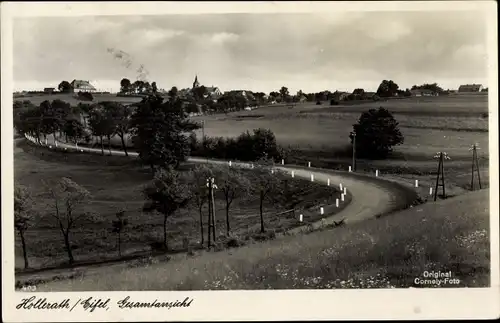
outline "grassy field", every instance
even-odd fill
[[[164,262],[160,260],[136,268],[122,267],[100,268],[91,274],[79,276],[70,281],[54,282],[37,287],[41,291],[147,290],[214,290],[237,289],[308,289],[418,287],[486,287],[490,285],[489,221],[488,190],[482,190],[439,202],[422,205],[388,216],[357,223],[350,226],[336,228],[295,237],[290,237],[257,245],[246,246],[231,252],[204,254],[195,258],[186,257]],[[419,286],[414,284],[414,279],[422,276],[424,271],[451,271],[452,277],[460,280],[458,285],[432,286]]]
[[[162,240],[162,216],[142,213],[143,200],[142,189],[151,178],[149,170],[143,168],[127,158],[80,154],[66,154],[48,151],[43,148],[36,148],[26,143],[20,143],[15,150],[15,180],[28,187],[34,194],[35,208],[38,212],[34,226],[27,231],[28,254],[31,267],[36,268],[56,266],[67,261],[62,238],[58,228],[49,215],[53,210],[52,201],[47,195],[47,190],[42,184],[42,180],[48,181],[68,177],[91,192],[93,198],[84,210],[97,214],[99,218],[79,224],[72,235],[75,257],[78,262],[93,262],[117,259],[116,236],[111,231],[111,221],[115,219],[116,211],[125,210],[130,224],[124,231],[122,250],[123,256],[142,255],[150,251],[149,243]],[[258,202],[254,196],[243,200],[235,200],[231,208],[231,227],[235,236],[250,243],[252,238],[258,237],[259,223]],[[169,246],[174,252],[183,249],[183,237],[188,238],[192,246],[199,244],[199,213],[193,206],[178,213],[168,220],[168,232]],[[334,204],[338,189],[299,179],[291,183],[290,189],[298,194],[302,202],[297,206],[307,209],[318,204]],[[264,211],[267,231],[278,232],[322,219],[318,212],[312,212],[301,224],[293,213],[276,216],[277,212],[285,210],[281,205],[267,202]],[[221,235],[225,234],[225,205],[220,195],[216,195],[218,228]],[[20,239],[16,238],[16,269],[23,267]],[[349,195],[346,201],[337,211],[342,209],[351,200]]]
[[[470,155],[468,149],[472,143],[479,142],[483,154],[488,155],[488,108],[486,95],[473,95],[468,96],[433,97],[387,100],[387,102],[371,102],[354,106],[331,106],[327,105],[319,106],[309,103],[297,104],[292,110],[285,106],[270,106],[251,111],[245,111],[222,115],[194,117],[193,120],[205,120],[205,134],[209,136],[221,136],[230,137],[239,135],[243,131],[261,127],[272,129],[280,144],[297,149],[330,152],[341,150],[350,144],[349,133],[362,112],[372,108],[383,107],[394,113],[405,139],[404,144],[395,148],[396,152],[406,155],[408,159],[431,157],[438,151],[447,151],[451,157],[464,158]]]
[[[350,146],[349,133],[362,112],[372,108],[383,107],[394,113],[405,139],[405,143],[395,148],[395,156],[402,156],[406,160],[429,160],[438,151],[446,151],[454,160],[462,160],[471,157],[468,149],[472,143],[480,143],[482,157],[487,157],[489,152],[488,141],[488,94],[465,94],[440,97],[416,97],[375,102],[371,101],[362,104],[331,106],[326,101],[321,105],[310,103],[297,104],[292,108],[286,105],[267,106],[251,111],[241,111],[233,113],[194,117],[195,121],[205,120],[204,134],[211,136],[235,137],[244,131],[262,127],[271,129],[275,134],[279,143],[284,146],[315,155],[321,154],[330,155],[346,150]],[[59,98],[76,105],[79,101],[66,93],[47,96],[37,96],[22,98],[37,104],[48,98],[53,99]],[[127,103],[139,102],[141,98],[126,98],[105,94],[95,96],[97,101],[112,100]],[[121,142],[117,136],[111,139],[113,145],[120,146]],[[131,140],[127,140],[127,145],[132,146]],[[198,130],[197,134],[200,138],[202,131]]]
[[[29,95],[21,97],[14,98],[14,101],[23,101],[28,100],[32,102],[33,104],[38,105],[42,102],[46,100],[52,101],[57,99],[62,100],[74,106],[78,105],[78,103],[89,103],[89,101],[83,101],[76,99],[75,94],[60,93],[55,94],[43,94]],[[120,97],[115,94],[93,94],[94,102],[108,101],[112,101],[119,102],[125,104],[129,104],[139,102],[141,101],[141,98],[135,97]]]
[[[241,111],[227,114],[193,117],[195,121],[205,120],[204,133],[209,136],[235,137],[247,130],[251,131],[256,128],[267,128],[274,132],[279,143],[283,146],[316,155],[320,154],[333,155],[349,148],[350,144],[349,134],[361,113],[371,108],[385,107],[394,113],[405,139],[405,143],[395,148],[395,155],[407,160],[429,160],[438,151],[446,151],[453,158],[462,160],[470,157],[469,146],[477,141],[481,148],[481,156],[485,157],[489,154],[488,135],[488,108],[486,95],[462,95],[464,96],[432,97],[389,100],[385,102],[372,102],[351,106],[318,106],[310,103],[298,104],[292,109],[285,106],[270,106],[251,111]],[[116,137],[112,139],[113,145],[121,145],[120,139]],[[201,129],[197,131],[198,138],[203,134]],[[132,142],[127,139],[127,145],[132,147]]]

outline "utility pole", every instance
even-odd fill
[[[352,171],[354,172],[356,169],[356,132],[354,131],[351,133],[353,137],[352,160]]]
[[[214,189],[217,188],[216,184],[214,183],[214,179],[212,176],[211,182],[212,180],[211,194],[210,192],[211,196],[212,203],[211,201],[212,207],[212,221],[213,239],[214,244],[216,241],[216,223],[215,210],[215,206]]]
[[[207,183],[206,185],[208,188],[208,234],[207,240],[208,244],[208,248],[212,247],[211,246],[211,240],[212,216],[212,208],[211,189],[212,187],[210,178],[207,178]]]
[[[481,149],[478,147],[478,143],[476,143],[472,145],[472,147],[468,150],[472,150],[473,154],[472,159],[472,163],[471,182],[471,191],[474,191],[474,172],[477,171],[479,189],[481,189],[481,183],[479,167],[477,152],[477,149]]]
[[[208,246],[210,249],[211,245],[211,241],[216,242],[216,231],[215,210],[215,206],[214,189],[218,187],[215,183],[215,179],[212,177],[208,177],[210,178],[207,178],[208,195],[209,212],[208,221]]]
[[[443,195],[442,193],[443,198],[446,198],[445,189],[444,167],[444,161],[450,159],[446,152],[438,152],[434,157],[434,158],[439,160],[437,174],[435,190],[434,195],[434,201],[438,200],[437,199],[438,189],[440,185],[442,187]],[[441,184],[439,183],[439,179],[441,179]]]

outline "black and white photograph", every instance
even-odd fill
[[[186,319],[235,319],[356,318],[356,308],[369,304],[384,304],[384,296],[418,302],[408,293],[420,293],[453,306],[448,297],[431,295],[477,292],[473,302],[484,309],[456,305],[455,313],[478,317],[500,315],[498,279],[498,106],[496,1],[451,2],[351,3],[330,2],[180,3],[176,12],[174,3],[110,3],[26,4],[2,3],[2,240],[3,288],[16,296],[6,309],[12,321],[18,314],[30,320],[101,320],[116,311],[115,320],[151,320],[146,309]],[[255,312],[251,290],[271,299],[282,297],[272,292],[303,293],[321,290],[322,314],[314,314],[300,304],[291,300],[292,312],[286,312],[285,298],[275,307],[283,316]],[[404,310],[421,318],[443,311],[454,312],[423,301]],[[205,311],[228,307],[238,298],[237,312],[205,315]],[[342,299],[357,300],[341,311]],[[301,300],[315,302],[311,293]]]

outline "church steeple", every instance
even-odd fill
[[[199,87],[199,84],[198,79],[196,74],[195,79],[193,83],[193,88],[195,88]]]

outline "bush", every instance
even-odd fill
[[[321,105],[322,104],[321,101],[317,101],[316,104],[317,105]]]
[[[330,101],[330,105],[339,105],[339,102],[337,100],[333,99],[331,100]]]
[[[380,107],[378,110],[372,109],[361,114],[357,124],[353,125],[353,129],[356,134],[356,155],[363,158],[374,159],[382,159],[387,157],[390,152],[392,152],[392,147],[404,143],[404,137],[400,131],[398,123],[390,112],[386,109]],[[353,141],[353,134],[350,134],[351,144]]]
[[[93,94],[89,92],[80,92],[82,91],[78,92],[77,97],[79,100],[86,101],[93,101],[94,99]]]
[[[267,157],[275,160],[279,160],[284,157],[285,151],[278,146],[274,133],[270,130],[266,129],[255,129],[252,134],[247,131],[236,138],[212,137],[205,137],[201,143],[197,141],[194,136],[190,137],[191,155],[211,158],[236,160],[245,161],[255,161],[261,158]]]

